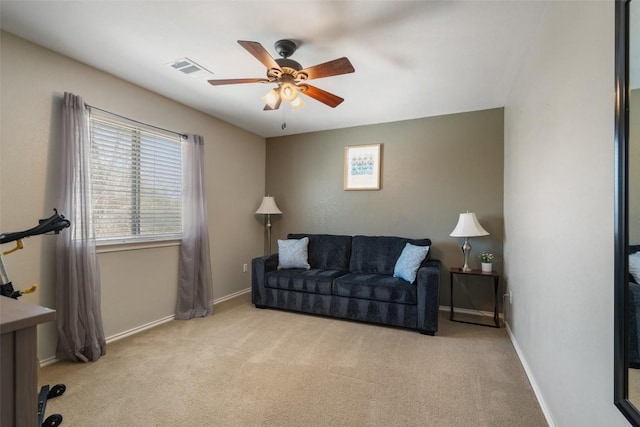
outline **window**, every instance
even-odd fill
[[[182,232],[182,190],[181,141],[178,135],[153,129],[140,124],[91,112],[90,125],[92,175],[91,179],[92,189],[93,211],[97,243],[147,240],[178,239]]]

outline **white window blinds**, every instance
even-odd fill
[[[99,242],[116,241],[171,239],[179,238],[182,232],[182,192],[181,141],[178,135],[145,127],[139,124],[91,113],[90,128],[92,148],[92,190],[93,210],[96,238]]]

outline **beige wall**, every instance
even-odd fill
[[[629,155],[629,242],[632,245],[640,245],[640,89],[634,89],[630,93],[629,130],[630,134]]]
[[[505,271],[509,287],[513,292],[513,304],[507,307],[507,318],[516,345],[534,387],[555,426],[627,426],[628,422],[613,404],[614,186],[614,2],[585,2],[550,2],[505,107]]]
[[[265,180],[265,143],[264,139],[139,87],[3,32],[1,36],[1,130],[0,231],[17,231],[33,226],[36,220],[50,214],[59,194],[56,184],[59,156],[57,152],[62,93],[66,91],[82,96],[87,103],[160,127],[203,135],[205,142],[205,168],[215,301],[250,287],[250,273],[242,273],[242,265],[262,253],[262,225],[253,214],[264,192]],[[174,311],[177,275],[178,246],[103,253],[99,255],[102,283],[102,309],[106,336],[113,336],[172,315]],[[24,250],[6,257],[10,275],[16,287],[23,288],[38,282],[41,287],[36,294],[25,296],[24,300],[55,308],[54,283],[55,268],[52,235],[29,238]],[[53,356],[56,342],[55,325],[50,322],[39,330],[39,353],[41,360]]]
[[[479,266],[478,255],[484,250],[496,253],[498,270],[502,265],[503,217],[503,109],[490,110],[267,139],[267,192],[275,197],[284,214],[273,219],[273,248],[277,250],[276,240],[291,232],[343,234],[392,235],[414,238],[427,237],[433,240],[432,257],[442,260],[441,304],[449,306],[449,286],[448,267],[462,265],[461,241],[448,236],[456,224],[459,212],[474,211],[491,236],[472,239],[472,266]],[[343,158],[345,145],[382,143],[381,191],[343,191]],[[493,311],[491,283],[478,286],[472,280],[458,293],[457,306]]]

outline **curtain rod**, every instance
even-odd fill
[[[178,135],[183,139],[188,139],[187,135],[182,133],[170,130],[138,121],[113,112],[96,107],[85,103],[85,105],[91,109],[93,109],[113,115],[127,120],[135,123],[150,127]]]

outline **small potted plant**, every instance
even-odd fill
[[[482,266],[482,272],[492,272],[492,262],[494,259],[494,255],[491,253],[483,252],[480,256],[480,258]]]

